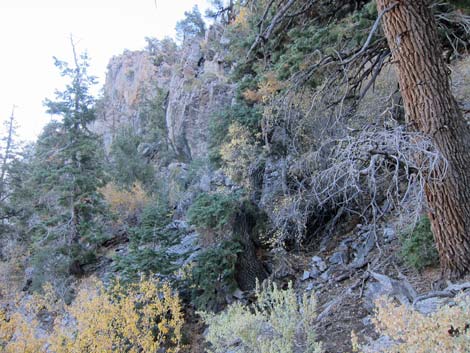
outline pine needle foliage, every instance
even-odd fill
[[[431,228],[430,220],[427,216],[423,216],[418,223],[409,233],[402,236],[402,247],[401,254],[406,263],[419,271],[429,266],[436,265],[439,263],[439,258]]]
[[[242,250],[241,245],[235,241],[225,241],[220,244],[206,250],[197,256],[195,263],[192,267],[190,277],[191,299],[194,305],[200,310],[215,311],[220,310],[225,302],[226,296],[231,294],[237,287],[237,283],[235,278],[237,257]]]
[[[234,217],[239,208],[238,194],[212,193],[201,193],[195,200],[188,211],[188,219],[191,224],[200,229],[220,231],[233,220]]]

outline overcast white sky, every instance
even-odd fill
[[[91,60],[91,73],[99,77],[100,85],[104,82],[107,63],[112,56],[122,53],[124,49],[137,50],[145,46],[145,36],[161,38],[168,36],[174,37],[174,28],[177,21],[183,17],[183,13],[197,4],[203,14],[207,0],[0,0],[0,121],[10,117],[12,106],[16,104],[15,115],[20,125],[20,138],[34,140],[50,117],[44,113],[42,102],[46,97],[53,98],[53,90],[63,88],[58,70],[53,64],[52,55],[62,60],[70,61],[71,50],[69,37],[72,32],[80,51],[87,50]]]

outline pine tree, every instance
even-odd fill
[[[88,129],[88,125],[95,120],[94,99],[90,92],[90,88],[96,83],[95,77],[87,75],[88,59],[87,54],[77,55],[74,48],[75,67],[70,68],[68,64],[55,58],[55,64],[61,71],[61,75],[69,78],[70,82],[63,91],[56,91],[56,101],[46,99],[45,104],[48,109],[48,113],[61,116],[63,120],[52,124],[45,130],[38,144],[38,153],[42,154],[39,159],[47,158],[51,160],[53,168],[47,168],[49,172],[46,183],[51,189],[59,193],[59,203],[67,210],[68,218],[68,234],[70,243],[76,243],[81,239],[94,237],[95,228],[91,224],[97,209],[101,209],[102,199],[98,191],[105,183],[105,176],[99,138]]]
[[[8,191],[8,174],[9,168],[11,164],[18,156],[18,149],[16,132],[17,128],[15,119],[14,114],[14,107],[13,107],[11,115],[9,119],[4,122],[4,137],[0,141],[1,142],[0,149],[0,202],[4,202],[6,200]]]
[[[191,11],[184,11],[185,18],[177,22],[176,26],[177,38],[184,42],[189,39],[199,37],[204,37],[206,28],[205,23],[199,10],[196,4]]]
[[[447,162],[447,168],[443,182],[431,180],[426,184],[426,195],[432,228],[439,254],[443,273],[454,277],[470,272],[470,190],[469,186],[470,174],[470,129],[452,93],[448,75],[448,69],[443,59],[441,46],[439,44],[437,27],[427,0],[407,0],[396,3],[389,0],[378,0],[377,4],[379,11],[394,7],[384,18],[383,27],[396,64],[400,86],[408,122],[412,127],[432,138],[434,144]]]
[[[61,75],[70,80],[63,91],[56,91],[55,100],[46,99],[45,104],[50,114],[57,115],[61,118],[48,124],[38,139],[32,165],[32,184],[36,186],[35,201],[35,217],[30,221],[34,236],[34,262],[38,269],[45,268],[53,273],[62,265],[61,271],[80,275],[82,264],[89,261],[86,257],[93,254],[93,248],[102,238],[102,230],[106,208],[99,189],[106,184],[106,176],[104,170],[104,154],[99,137],[87,128],[95,120],[94,99],[90,92],[91,87],[96,83],[95,78],[87,74],[88,58],[86,54],[77,55],[73,46],[75,66],[71,67],[66,63],[55,58],[55,64],[61,71]]]
[[[235,16],[235,7],[234,0],[210,0],[211,7],[205,13],[206,17],[211,18],[215,20],[220,19],[221,23],[226,24],[226,25],[230,23],[234,20]]]
[[[12,180],[12,170],[19,160],[20,158],[19,146],[16,132],[17,128],[14,113],[14,106],[10,118],[4,122],[4,128],[2,132],[3,137],[0,140],[0,240],[15,234],[15,230],[12,224],[12,217],[13,219],[17,211],[11,206]]]

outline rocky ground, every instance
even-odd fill
[[[276,280],[286,286],[289,281],[293,281],[299,293],[308,292],[316,296],[318,303],[318,321],[315,329],[326,353],[342,353],[351,352],[351,331],[358,335],[360,342],[366,346],[365,352],[375,353],[393,343],[388,337],[382,336],[375,331],[373,321],[375,302],[381,295],[394,298],[397,302],[411,306],[422,313],[429,314],[443,305],[448,304],[459,291],[470,289],[470,285],[465,278],[457,283],[452,283],[440,280],[440,272],[438,268],[429,268],[420,273],[406,265],[400,255],[399,235],[391,222],[382,224],[374,232],[372,227],[351,222],[350,229],[343,234],[337,234],[321,242],[314,251],[306,252],[295,252],[267,253],[265,260],[272,264],[273,275]],[[204,324],[189,304],[186,315],[189,335],[185,339],[188,344],[188,352],[197,353],[205,351],[203,337],[205,330]],[[171,248],[175,253],[197,252],[199,248],[197,241],[197,234],[190,230],[185,222],[174,222],[173,226],[187,231],[180,244]],[[108,247],[101,261],[101,267],[95,268],[93,272],[106,276],[106,270],[115,252],[126,251],[126,237],[121,237]],[[253,299],[253,293],[237,291],[226,301],[231,302],[238,300],[248,303]]]

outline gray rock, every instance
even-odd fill
[[[322,258],[319,256],[314,256],[312,257],[312,261],[315,265],[316,264],[320,262],[323,262]]]
[[[211,189],[211,179],[210,175],[206,174],[204,174],[201,178],[199,182],[199,187],[201,191],[205,192],[209,192]]]
[[[306,270],[303,273],[302,278],[301,276],[301,281],[305,281],[309,279],[310,277],[310,272]]]
[[[313,267],[310,271],[310,278],[318,278],[321,274],[322,272],[317,269],[318,268]]]
[[[109,61],[107,74],[103,90],[103,98],[98,108],[97,117],[96,121],[90,126],[90,129],[103,137],[105,150],[109,152],[114,137],[119,129],[124,126],[131,126],[136,132],[141,133],[144,127],[141,120],[141,116],[139,107],[146,101],[152,101],[158,93],[158,89],[168,87],[172,74],[171,66],[165,63],[156,68],[152,55],[146,51],[130,51],[126,50],[120,55],[114,57]]]
[[[274,219],[278,216],[271,211],[275,196],[283,192],[283,181],[282,177],[278,171],[283,170],[285,163],[285,159],[281,159],[267,158],[265,165],[263,176],[262,187],[260,199],[259,203],[260,207],[267,211],[269,217]]]
[[[192,252],[200,249],[200,247],[197,242],[198,240],[198,234],[196,233],[192,233],[187,235],[182,238],[180,243],[168,248],[168,252],[172,254],[181,255],[183,255],[189,252]]]
[[[394,229],[390,227],[386,227],[383,229],[383,233],[384,239],[385,241],[390,242],[396,239],[396,234]]]
[[[244,297],[244,292],[239,289],[238,287],[232,294],[233,297],[239,300],[242,300],[245,296]]]
[[[174,220],[174,221],[168,224],[165,228],[165,230],[178,230],[183,231],[188,230],[188,223],[182,220]]]
[[[330,269],[328,269],[328,270],[322,273],[320,277],[323,281],[328,282],[331,278]]]
[[[192,232],[182,237],[180,243],[177,244],[167,249],[167,253],[174,255],[179,255],[179,259],[174,263],[180,266],[184,266],[194,260],[202,250],[198,243],[199,236],[196,232]]]
[[[362,347],[361,348],[361,352],[366,353],[379,353],[388,351],[392,347],[397,343],[388,336],[382,336],[376,340],[372,340],[366,345]]]
[[[198,75],[198,68],[197,63],[199,59],[195,61],[189,60],[183,66],[184,75],[182,77],[176,69],[169,85],[168,107],[166,113],[166,123],[168,130],[168,138],[180,157],[190,160],[196,158],[206,157],[208,150],[208,143],[209,123],[212,116],[216,113],[221,111],[225,107],[229,106],[234,92],[234,86],[226,82],[226,80],[218,74],[214,74]]]
[[[327,266],[325,262],[321,257],[317,256],[313,256],[312,259],[313,266],[321,272],[324,272],[327,268]]]
[[[34,275],[34,271],[35,271],[34,267],[29,266],[31,267],[26,267],[24,271],[25,276],[26,278],[30,278]]]
[[[354,260],[349,266],[352,268],[360,268],[364,266],[367,262],[367,258],[369,254],[373,249],[375,245],[375,238],[372,232],[370,232],[365,234],[365,241],[360,244],[356,247],[356,252],[357,250],[356,256]]]
[[[452,298],[431,297],[433,298],[431,298],[425,299],[417,302],[414,306],[414,308],[423,314],[430,314],[436,311],[441,307],[449,304],[452,302]]]
[[[181,47],[176,53],[164,47],[158,49],[162,62],[155,66],[155,57],[147,51],[126,51],[110,60],[104,88],[104,96],[98,110],[97,118],[90,128],[103,137],[105,148],[108,153],[117,130],[127,125],[139,134],[144,134],[148,127],[141,114],[147,102],[155,101],[156,96],[161,97],[162,92],[168,92],[165,101],[167,138],[162,139],[163,143],[170,142],[171,149],[176,151],[179,159],[189,161],[195,158],[207,157],[209,122],[212,116],[231,104],[234,94],[235,85],[227,82],[226,73],[231,67],[225,60],[219,44],[221,34],[214,30],[208,38],[203,51],[199,41],[193,41]],[[141,153],[147,157],[152,157],[159,151],[158,140],[141,147]],[[162,146],[166,149],[170,146]]]
[[[373,325],[372,317],[371,316],[367,316],[363,318],[362,318],[361,322],[366,326],[370,326]]]
[[[231,41],[230,40],[229,36],[224,34],[220,39],[219,43],[223,46],[225,46],[229,45]]]
[[[363,301],[365,308],[371,311],[375,308],[375,301],[382,296],[387,296],[395,298],[402,304],[409,306],[412,304],[417,295],[417,294],[413,287],[405,279],[401,280],[393,279],[385,275],[377,273],[371,271],[370,274],[375,281],[368,281],[364,293],[364,301]]]
[[[347,251],[343,250],[342,250],[332,254],[329,259],[329,261],[331,264],[340,265],[344,265],[348,263],[349,259],[349,257]]]
[[[226,177],[223,172],[222,170],[218,170],[214,172],[211,179],[211,183],[215,185],[216,186],[225,186],[225,181]]]

